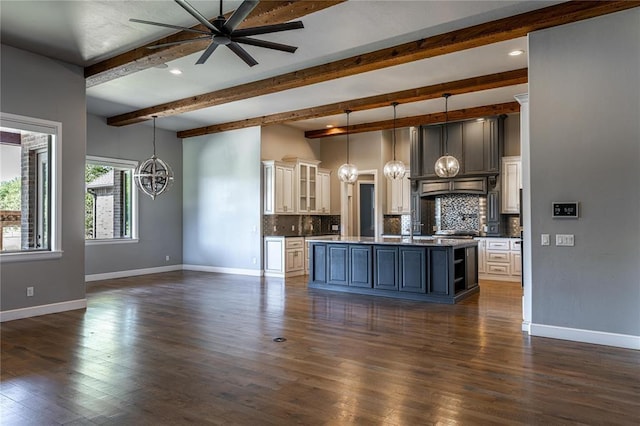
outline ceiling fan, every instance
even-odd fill
[[[244,0],[227,20],[223,15],[223,9],[222,0],[220,0],[220,14],[212,23],[185,0],[173,0],[202,24],[207,30],[189,28],[168,24],[130,18],[130,21],[140,23],[164,27],[201,34],[201,37],[149,46],[148,48],[155,49],[190,42],[195,42],[210,39],[210,43],[195,64],[204,64],[218,46],[225,45],[251,67],[259,63],[239,44],[245,44],[292,53],[296,51],[298,47],[252,38],[252,36],[303,28],[303,23],[298,21],[240,29],[235,28],[247,17],[258,4],[259,0]]]

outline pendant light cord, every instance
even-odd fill
[[[157,116],[153,116],[153,157],[156,157],[156,120]]]
[[[444,92],[443,97],[445,97],[445,145],[447,149],[446,150],[445,152],[448,156],[448,98],[452,95],[449,93],[445,93]]]
[[[396,108],[398,104],[398,102],[393,102],[392,104],[394,109],[393,126],[392,140],[393,142],[393,160],[396,161]]]
[[[347,116],[347,121],[346,125],[347,129],[346,128],[347,147],[347,164],[351,164],[349,162],[349,120],[350,113],[353,111],[349,110],[345,110],[345,112]]]

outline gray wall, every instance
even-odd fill
[[[175,178],[173,186],[165,193],[153,200],[142,192],[138,191],[139,209],[139,242],[128,244],[111,244],[87,245],[85,271],[87,275],[182,264],[182,141],[176,137],[175,132],[156,128],[156,152],[158,157],[168,163],[173,170]],[[105,118],[87,114],[87,155],[142,161],[150,157],[153,151],[153,128],[151,122],[122,127],[107,126]],[[167,255],[171,258],[165,261]],[[160,124],[161,118],[156,123]]]
[[[60,259],[8,263],[2,262],[1,269],[0,310],[5,311],[14,309],[85,299],[84,268],[84,231],[83,227],[84,203],[84,169],[86,126],[86,102],[83,69],[8,46],[0,45],[1,65],[0,108],[3,112],[54,121],[62,123],[61,151],[62,159],[62,249],[64,253]],[[26,286],[34,286],[34,297],[26,298]]]
[[[184,190],[183,205],[183,263],[189,265],[259,271],[261,267],[262,250],[261,227],[261,140],[260,127],[244,129],[183,140],[183,157],[184,167],[183,186]]]
[[[529,73],[532,228],[532,323],[638,336],[640,332],[640,192],[640,9],[635,9],[530,34],[529,42],[530,67]],[[551,201],[575,201],[581,202],[581,217],[577,220],[555,220],[550,217]],[[575,247],[554,247],[554,236],[559,233],[575,234]],[[540,246],[541,233],[552,234],[552,246]]]

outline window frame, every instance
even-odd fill
[[[133,172],[137,167],[139,163],[138,161],[99,156],[87,155],[85,159],[85,170],[87,164],[94,164],[121,169],[125,168],[132,170],[132,177],[130,181],[131,189],[131,237],[121,238],[103,238],[85,239],[85,246],[113,244],[130,244],[139,242],[138,234],[139,230],[138,221],[139,202],[137,189],[134,182],[133,176]]]
[[[63,253],[62,244],[62,168],[62,123],[43,119],[2,112],[0,112],[0,126],[50,135],[51,140],[49,157],[50,161],[50,184],[49,198],[50,244],[48,249],[24,250],[9,252],[0,252],[0,259],[2,263],[11,262],[42,260],[61,258]]]

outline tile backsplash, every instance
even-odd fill
[[[452,194],[443,196],[436,197],[436,224],[439,230],[453,230],[476,231],[480,231],[480,211],[479,207],[480,201],[480,197],[476,195],[462,194]]]

